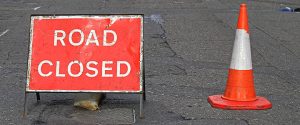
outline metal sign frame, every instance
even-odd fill
[[[144,39],[143,36],[144,18],[144,14],[92,14],[39,14],[37,15],[31,15],[30,17],[30,21],[31,23],[29,36],[30,40],[30,46],[29,46],[27,74],[27,80],[25,89],[24,110],[23,116],[26,117],[27,115],[27,97],[29,93],[36,93],[36,97],[38,102],[40,99],[40,93],[78,93],[82,92],[87,93],[103,93],[134,94],[139,94],[140,96],[140,100],[139,98],[140,104],[140,118],[144,118],[143,105],[144,101],[146,100],[145,85],[145,76],[144,55],[143,43]],[[141,29],[140,48],[140,90],[138,91],[121,91],[101,90],[30,90],[29,85],[31,65],[32,48],[33,36],[33,27],[34,25],[33,20],[37,18],[35,17],[46,19],[52,19],[53,17],[58,18],[85,18],[83,17],[92,18],[115,18],[113,17],[122,18],[131,18],[129,17],[141,18]]]

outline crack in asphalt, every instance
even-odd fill
[[[272,39],[276,41],[283,47],[288,50],[289,53],[290,51],[290,55],[291,54],[298,58],[298,59],[300,58],[296,55],[298,54],[296,54],[291,50],[289,48],[282,44],[282,40],[277,39],[277,38],[272,36],[272,35],[268,33],[262,28],[254,24],[249,22],[249,24],[251,24],[252,25],[260,31],[267,35],[268,36]]]
[[[173,54],[173,55],[169,57],[177,57],[182,58],[179,56],[178,55],[173,49],[170,45],[167,40],[166,31],[164,27],[163,28],[162,24],[158,23],[158,24],[163,32],[164,33],[160,34],[160,38],[164,41],[162,42],[166,45],[163,47],[169,48],[167,49],[171,49],[170,50]]]
[[[163,27],[163,23],[164,21],[161,16],[156,14],[152,14],[151,16],[147,17],[144,18],[150,18],[151,20],[152,21],[159,26],[162,31],[162,33],[160,34],[156,34],[156,36],[152,36],[152,38],[159,38],[164,42],[159,43],[161,46],[166,48],[170,50],[172,54],[171,56],[167,56],[173,58],[178,58],[182,60],[183,60],[183,58],[179,56],[176,52],[170,45],[168,42],[167,33],[166,29]],[[177,65],[169,65],[171,66],[168,70],[169,73],[170,71],[170,74],[175,75],[186,75],[188,74],[185,68],[182,67]],[[153,77],[156,75],[145,75],[148,76]]]

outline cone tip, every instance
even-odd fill
[[[241,3],[243,4],[240,4],[240,11],[238,21],[237,29],[242,29],[246,30],[247,34],[248,32],[249,34],[248,23],[247,8],[245,3]]]
[[[247,4],[244,3],[240,4],[240,7],[246,7],[246,5]]]

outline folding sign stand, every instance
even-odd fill
[[[36,100],[40,101],[40,93],[77,93],[81,92],[96,93],[112,93],[139,94],[140,108],[139,118],[144,118],[144,113],[143,109],[146,98],[145,89],[145,71],[143,49],[143,14],[137,15],[31,15],[30,41],[28,65],[27,83],[25,88],[24,111],[23,117],[27,117],[27,98],[29,93],[36,93]],[[72,67],[75,63],[78,67],[72,72]],[[102,73],[97,72],[101,68]],[[60,71],[64,71],[62,75]],[[75,75],[72,73],[76,71]]]
[[[140,104],[140,108],[139,106],[140,110],[139,108],[140,112],[139,116],[142,120],[144,117],[144,112],[143,107],[144,109],[144,103],[146,100],[145,84],[145,69],[143,64],[143,72],[142,76],[143,82],[143,89],[142,93],[138,94],[140,95],[140,100],[139,98]],[[29,93],[33,93],[32,92],[28,92],[25,90],[24,106],[23,117],[26,118],[27,116],[27,97]],[[40,92],[35,92],[36,94],[36,98],[38,103],[40,100]]]

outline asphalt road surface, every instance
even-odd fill
[[[279,12],[280,8],[287,7],[300,7],[300,1],[294,0],[171,0],[88,0],[0,0],[0,124],[6,125],[13,124],[21,125],[68,124],[92,125],[97,124],[168,124],[172,125],[201,124],[240,124],[244,125],[271,124],[300,124],[300,17],[300,13]],[[28,118],[22,118],[24,98],[24,89],[26,82],[30,19],[30,14],[135,14],[145,14],[144,27],[144,36],[146,79],[146,88],[147,100],[145,104],[145,119],[138,119],[139,105],[139,95],[132,95],[108,94],[106,99],[101,104],[101,110],[92,112],[73,107],[75,94],[55,93],[41,94],[41,101],[37,103],[34,94],[30,94],[28,100]],[[268,110],[244,111],[222,110],[212,108],[206,100],[209,95],[222,94],[224,90],[231,57],[239,6],[243,2],[248,3],[250,33],[256,92],[260,96],[268,98],[273,103],[273,108]]]

